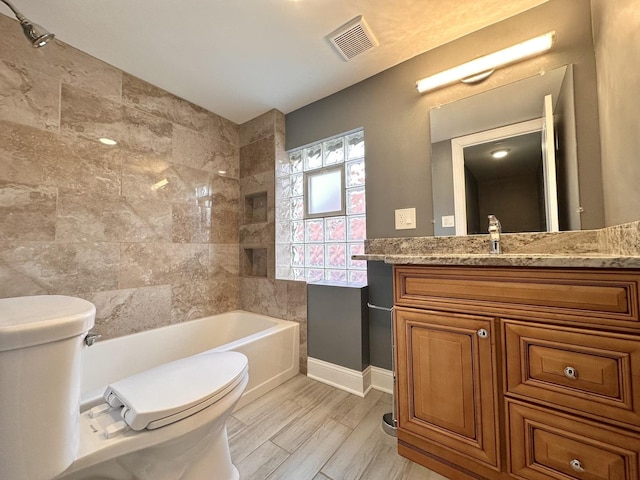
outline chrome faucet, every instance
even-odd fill
[[[502,253],[500,243],[500,235],[502,232],[502,228],[500,222],[495,215],[488,215],[488,219],[489,223],[488,231],[490,236],[490,243],[489,254],[498,254]]]

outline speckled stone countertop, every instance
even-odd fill
[[[503,234],[500,239],[503,253],[496,255],[488,253],[489,244],[488,235],[479,235],[452,237],[414,237],[371,239],[365,242],[365,254],[352,257],[359,260],[382,261],[391,264],[504,266],[557,267],[580,268],[640,268],[640,221],[597,230],[548,233],[533,233]]]

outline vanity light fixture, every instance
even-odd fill
[[[492,74],[495,69],[542,53],[550,49],[555,39],[555,32],[551,31],[545,34],[485,56],[477,58],[468,62],[417,81],[415,86],[420,94],[432,90],[460,81],[467,83],[478,83]]]
[[[112,146],[116,145],[118,143],[114,140],[109,138],[103,137],[104,138],[99,138],[99,141],[105,145]]]
[[[496,159],[501,159],[507,156],[510,150],[508,149],[499,149],[501,150],[496,150],[491,152],[492,157]]]

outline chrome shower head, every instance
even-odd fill
[[[49,32],[39,25],[29,20],[21,14],[13,4],[8,0],[0,0],[10,8],[20,23],[25,35],[32,45],[33,47],[37,48],[45,46],[49,41],[53,39],[55,35]]]

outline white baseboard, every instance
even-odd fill
[[[392,372],[378,367],[369,366],[362,372],[313,358],[309,356],[307,364],[307,376],[313,379],[359,396],[363,397],[372,389],[380,390],[387,393],[391,393],[393,388],[393,377]]]

